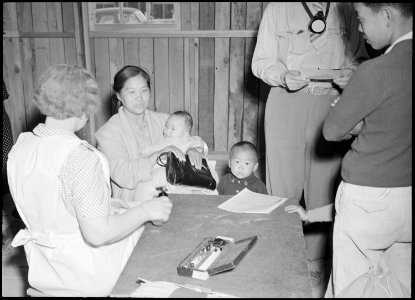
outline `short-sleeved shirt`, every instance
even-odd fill
[[[71,215],[78,218],[78,220],[91,220],[101,218],[110,214],[110,208],[109,203],[111,196],[111,192],[106,183],[100,160],[98,156],[90,149],[86,146],[81,144],[77,147],[74,150],[65,160],[60,171],[59,182],[60,193],[66,208]],[[39,124],[33,131],[34,134],[40,137],[56,135],[73,135],[73,133],[62,129],[52,128],[48,127],[43,124]]]

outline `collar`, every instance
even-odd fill
[[[147,109],[142,113],[144,114],[143,121],[143,126],[145,123],[149,124],[149,110]],[[123,115],[128,122],[134,122],[128,118],[126,114],[123,106],[120,106],[119,110],[117,111],[122,114],[123,114]]]
[[[249,181],[256,176],[255,175],[254,173],[253,173],[249,176],[245,178],[240,179],[236,177],[236,176],[231,173],[230,173],[233,179],[241,181]]]
[[[41,137],[45,137],[59,135],[65,135],[76,136],[73,132],[60,128],[54,128],[46,126],[44,123],[40,123],[33,129],[33,133],[38,136]]]
[[[413,31],[411,31],[406,34],[402,36],[398,39],[390,46],[388,48],[385,52],[384,54],[385,54],[391,51],[394,46],[398,43],[404,40],[413,39]]]

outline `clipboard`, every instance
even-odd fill
[[[311,83],[312,82],[326,82],[333,83],[333,79],[340,77],[340,75],[341,69],[322,69],[318,68],[316,69],[308,69],[302,70],[301,75],[305,78],[309,79]]]
[[[326,82],[333,83],[333,78],[309,78],[310,82]]]

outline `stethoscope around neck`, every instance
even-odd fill
[[[330,6],[330,2],[327,2],[326,11],[324,15],[322,11],[318,11],[314,16],[311,12],[309,8],[306,3],[307,2],[302,2],[302,4],[311,19],[308,26],[309,31],[313,33],[320,34],[324,32],[326,28],[326,20],[329,10]]]

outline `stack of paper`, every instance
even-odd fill
[[[233,212],[242,213],[257,213],[268,214],[276,208],[284,203],[288,198],[284,198],[257,193],[253,192],[246,188],[225,202],[218,206],[218,208],[229,211]]]

